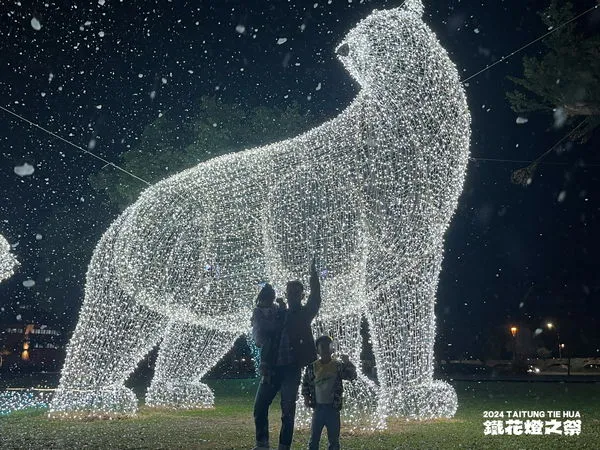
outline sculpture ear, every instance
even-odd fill
[[[424,12],[424,7],[422,1],[423,0],[406,0],[401,6],[400,8],[414,13],[419,16],[422,16]]]

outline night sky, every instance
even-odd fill
[[[0,105],[111,161],[135,144],[145,127],[162,113],[177,110],[182,116],[201,95],[214,95],[229,103],[283,107],[296,103],[324,120],[334,116],[351,102],[357,88],[334,56],[333,49],[349,29],[372,10],[398,6],[402,0],[218,1],[95,0],[78,2],[6,0],[0,4]],[[526,123],[519,124],[504,95],[515,86],[505,77],[522,75],[522,56],[542,54],[544,47],[540,42],[469,80],[466,91],[472,117],[471,161],[459,206],[448,231],[436,310],[438,319],[437,356],[454,358],[480,356],[489,338],[506,332],[512,323],[535,331],[547,320],[555,321],[572,356],[600,356],[598,256],[600,252],[599,226],[600,159],[598,134],[585,145],[562,144],[540,165],[531,185],[524,187],[511,184],[511,172],[533,160],[563,137],[569,129],[554,129],[552,115],[530,114]],[[89,246],[80,253],[89,255],[102,232],[116,216],[89,185],[88,177],[102,170],[104,163],[0,110],[0,231],[12,245],[22,265],[13,278],[0,284],[0,320],[6,324],[45,314],[72,332],[82,298],[87,262],[70,256],[68,242],[75,234]],[[521,0],[473,2],[452,0],[426,2],[425,20],[448,51],[464,79],[547,32],[538,15],[546,2]],[[578,21],[578,27],[596,33],[600,26],[600,11],[596,10]],[[27,162],[35,168],[33,175],[19,177],[13,169]],[[57,277],[46,261],[61,257],[60,269],[69,277]],[[58,236],[47,224],[64,221],[71,224]],[[574,2],[579,13],[594,5],[594,0]],[[22,282],[32,279],[35,286],[26,288]]]

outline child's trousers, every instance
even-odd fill
[[[311,428],[311,434],[309,442],[309,450],[318,450],[323,427],[327,427],[327,433],[329,445],[327,450],[336,450],[340,449],[340,445],[339,441],[340,435],[340,412],[330,404],[317,404],[314,410]]]

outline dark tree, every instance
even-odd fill
[[[315,118],[307,113],[302,113],[297,105],[283,109],[275,107],[247,107],[237,104],[224,103],[212,97],[202,97],[191,111],[170,111],[146,127],[137,144],[130,150],[122,154],[117,164],[146,181],[153,183],[214,157],[292,137],[309,128],[315,123]],[[101,172],[89,178],[94,189],[107,195],[111,204],[121,210],[136,200],[140,192],[147,186],[142,182],[110,166],[105,166]]]
[[[549,7],[540,14],[543,22],[549,30],[560,27],[557,31],[542,40],[545,49],[541,57],[523,57],[523,77],[507,77],[517,85],[517,89],[507,93],[507,97],[513,110],[518,113],[527,113],[538,112],[553,116],[554,128],[568,127],[568,140],[586,142],[597,129],[600,124],[600,36],[597,29],[583,30],[576,20],[561,26],[575,17],[572,3],[552,0]],[[537,164],[544,154],[528,167],[517,171],[513,175],[513,183],[526,184],[535,170]]]

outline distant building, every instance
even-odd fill
[[[21,324],[4,325],[0,331],[0,371],[57,371],[64,357],[65,340],[63,334],[60,330],[41,324],[31,323]]]

